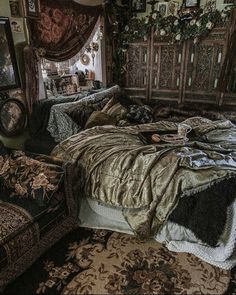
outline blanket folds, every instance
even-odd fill
[[[78,183],[80,191],[80,197],[89,197],[108,206],[122,208],[124,216],[134,232],[144,239],[155,235],[177,206],[180,200],[190,197],[206,190],[220,182],[236,176],[236,127],[230,121],[224,120],[214,122],[200,117],[189,118],[184,122],[192,127],[196,137],[183,144],[164,144],[146,144],[139,138],[139,133],[145,131],[164,131],[177,130],[177,123],[163,121],[155,123],[139,125],[130,127],[119,127],[109,126],[97,127],[86,130],[67,139],[56,146],[51,154],[62,159],[76,162],[78,170]]]

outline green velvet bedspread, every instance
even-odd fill
[[[123,208],[123,214],[135,233],[144,238],[152,236],[157,232],[177,205],[180,198],[189,196],[197,192],[202,191],[220,181],[236,175],[236,127],[229,121],[212,121],[200,117],[188,118],[185,122],[192,127],[194,136],[187,142],[183,144],[164,143],[156,144],[147,144],[142,141],[140,135],[141,131],[177,131],[177,123],[163,121],[155,123],[129,127],[119,128],[112,126],[97,127],[84,131],[69,138],[57,145],[51,154],[62,159],[76,162],[78,170],[78,183],[80,190],[79,196],[92,198],[107,206]]]

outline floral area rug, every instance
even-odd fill
[[[144,242],[131,235],[102,230],[95,230],[78,228],[69,234],[61,240],[38,260],[34,263],[32,267],[6,288],[4,294],[115,294],[235,294],[235,282],[236,275],[232,274],[232,279],[230,282],[230,271],[223,270],[206,263],[190,254],[170,252],[165,246],[153,241]]]

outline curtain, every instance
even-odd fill
[[[31,50],[28,48],[25,53],[26,73],[26,79],[30,77],[32,82],[26,84],[27,99],[31,100],[28,104],[29,108],[34,101],[38,99],[37,75],[33,75],[37,72],[38,63],[37,58],[33,61],[32,51],[35,51],[35,57],[41,57],[58,62],[70,59],[78,53],[83,47],[92,33],[103,10],[102,6],[89,6],[81,5],[71,0],[41,0],[40,3],[41,11],[38,19],[27,19],[27,25],[29,33],[29,41]],[[27,63],[31,60],[30,64]],[[31,113],[31,108],[29,110]]]
[[[94,7],[81,5],[72,1],[64,0],[41,0],[41,11],[39,20],[36,21],[32,19],[28,20],[29,37],[31,46],[38,48],[42,48],[44,51],[44,57],[53,61],[63,61],[72,58],[84,45],[92,32],[100,14],[102,13],[102,6],[96,6]]]

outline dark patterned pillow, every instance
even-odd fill
[[[63,181],[64,171],[62,167],[54,164],[49,163],[46,161],[38,160],[27,156],[24,152],[20,151],[12,151],[10,154],[0,155],[0,178],[5,192],[7,192],[8,196],[18,198],[32,199],[36,201],[40,206],[47,205],[51,199],[53,195],[59,188]]]
[[[151,110],[148,106],[144,105],[143,106],[135,105],[132,105],[128,106],[128,111],[126,115],[126,117],[129,121],[141,124],[154,122],[153,121],[153,114]]]

